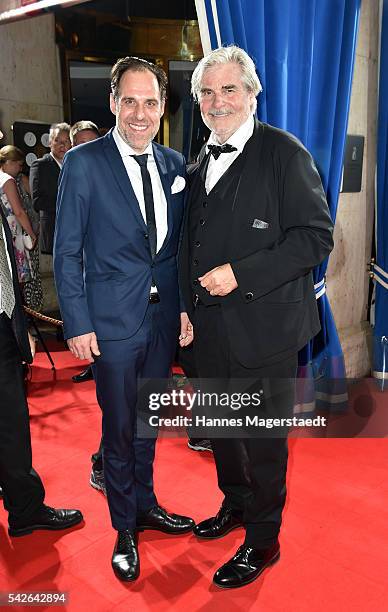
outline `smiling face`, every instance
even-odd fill
[[[118,97],[116,101],[111,93],[110,100],[110,106],[112,113],[116,115],[116,125],[121,137],[139,154],[143,153],[148,145],[158,132],[165,105],[161,100],[158,82],[154,74],[148,70],[140,71],[133,71],[129,70],[121,77]]]
[[[255,102],[255,97],[253,93],[248,91],[242,80],[241,68],[237,63],[216,64],[205,70],[202,77],[199,99],[200,108],[203,120],[206,125],[215,135],[220,144],[225,143],[253,113]]]

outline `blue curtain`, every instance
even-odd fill
[[[387,386],[388,380],[388,167],[388,37],[388,0],[384,0],[382,9],[380,60],[379,89],[378,134],[377,167],[377,195],[376,218],[376,263],[373,269],[376,283],[375,307],[374,346],[374,375],[381,383],[381,387]]]
[[[258,99],[258,117],[263,121],[292,132],[302,141],[313,156],[321,176],[333,220],[336,216],[348,117],[361,0],[214,0],[195,0],[201,28],[201,38],[205,41],[209,39],[212,48],[222,45],[235,44],[245,49],[253,59],[264,88]],[[345,409],[347,400],[344,362],[343,355],[325,287],[325,273],[328,265],[326,260],[314,272],[316,294],[321,320],[322,331],[300,353],[299,376],[302,380],[296,411],[307,412],[314,407],[335,410]]]

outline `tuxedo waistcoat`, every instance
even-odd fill
[[[205,185],[208,157],[204,162],[202,169],[193,185],[192,205],[189,216],[190,253],[190,277],[193,296],[197,295],[204,304],[208,305],[220,303],[220,296],[211,296],[209,292],[200,285],[198,278],[217,266],[224,264],[228,257],[228,242],[233,221],[236,196],[245,160],[244,150],[220,178],[211,191],[206,193]]]

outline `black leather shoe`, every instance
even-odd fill
[[[29,534],[36,530],[60,530],[69,528],[80,523],[83,519],[83,515],[79,510],[67,509],[56,509],[44,505],[41,510],[37,512],[31,517],[27,523],[10,525],[8,531],[9,535],[15,537]]]
[[[237,528],[243,526],[242,521],[234,515],[229,507],[225,506],[222,506],[216,516],[205,520],[197,524],[194,528],[193,532],[197,537],[207,539],[213,539],[220,538]]]
[[[234,557],[216,571],[213,581],[218,587],[225,588],[237,588],[249,584],[259,577],[264,570],[278,561],[280,554],[279,542],[276,542],[272,547],[265,549],[258,549],[249,547],[245,545],[239,547]]]
[[[137,516],[137,530],[155,530],[170,534],[180,534],[192,531],[195,524],[193,519],[185,516],[174,514],[169,514],[163,507],[156,505],[148,511]]]
[[[133,581],[137,579],[140,573],[140,562],[137,544],[137,536],[134,530],[126,530],[122,531],[119,531],[117,537],[112,557],[112,567],[116,576],[123,581]]]
[[[92,368],[93,367],[89,366],[87,368],[83,370],[80,374],[72,376],[72,381],[76,383],[79,383],[91,380],[93,380],[93,375]]]

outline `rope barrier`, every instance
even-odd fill
[[[34,310],[24,305],[24,309],[26,313],[34,317],[35,318],[58,327],[63,327],[63,322],[54,318],[48,316]]]

